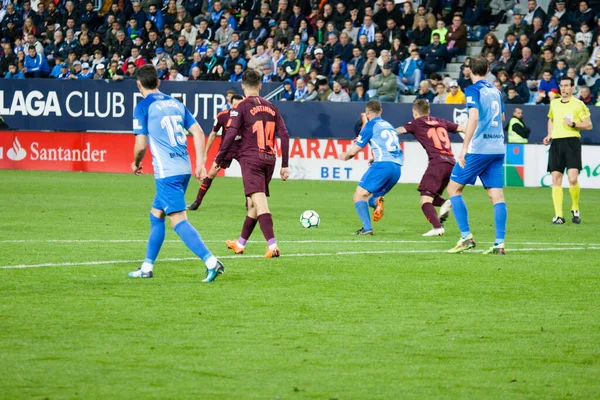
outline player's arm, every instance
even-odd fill
[[[142,161],[146,152],[148,131],[147,124],[147,115],[143,107],[139,104],[134,108],[133,132],[136,136],[134,147],[134,160],[131,167],[135,175],[140,175],[142,172]]]
[[[206,177],[206,173],[205,164],[206,160],[204,138],[204,133],[202,129],[196,121],[192,126],[186,129],[193,135],[194,146],[195,148],[196,163],[195,170],[195,176],[198,181],[200,181]]]
[[[573,129],[574,128],[578,130],[590,130],[594,127],[593,126],[589,109],[584,105],[583,105],[581,110],[579,113],[579,118],[582,121],[578,123],[574,123]]]
[[[147,136],[143,134],[137,134],[134,147],[134,161],[131,166],[133,171],[135,175],[140,175],[142,172],[142,161],[145,155],[146,150],[147,146]]]
[[[363,128],[360,133],[355,142],[352,146],[348,151],[344,152],[339,156],[340,160],[345,161],[352,159],[355,156],[368,144],[373,135],[372,128],[372,124],[367,123]]]
[[[241,123],[240,112],[242,111],[236,110],[231,110],[230,115],[231,123],[223,140],[220,147],[220,150],[215,159],[214,163],[218,166],[220,166],[220,164],[228,153],[231,148],[233,144],[235,139],[239,133],[242,122]]]
[[[280,172],[281,178],[284,182],[289,178],[290,174],[289,169],[289,133],[281,115],[277,108],[276,132],[280,139],[281,146],[282,166]]]
[[[205,158],[207,158],[207,155],[217,135],[217,131],[214,130],[214,127],[213,129],[209,135],[206,143],[205,150]]]
[[[475,107],[470,107],[469,110],[469,114],[467,123],[465,129],[465,136],[463,140],[463,146],[460,154],[458,158],[458,162],[463,169],[466,164],[465,157],[471,141],[474,135],[476,128],[479,116],[479,110]]]
[[[397,128],[396,129],[396,133],[399,135],[406,134],[409,132],[402,126]]]
[[[543,144],[546,145],[550,144],[551,139],[552,141],[553,121],[553,106],[551,102],[550,107],[548,114],[547,135],[543,140]]]

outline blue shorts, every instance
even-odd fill
[[[463,185],[474,185],[479,176],[485,188],[504,188],[504,154],[474,154],[468,153],[465,158],[466,164],[464,168],[460,167],[459,163],[456,163],[452,171],[451,180]]]
[[[374,162],[362,177],[358,185],[360,187],[372,193],[376,197],[383,196],[391,190],[399,180],[401,175],[401,165],[393,162]]]
[[[153,202],[152,207],[156,209],[161,210],[167,215],[186,210],[185,193],[187,189],[191,175],[189,173],[184,175],[178,175],[155,180],[156,188],[156,194]]]

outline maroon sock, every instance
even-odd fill
[[[245,245],[247,241],[251,235],[257,223],[257,219],[252,218],[248,216],[246,216],[246,218],[243,224],[243,225],[240,237],[238,241],[241,245]]]
[[[432,203],[424,203],[421,207],[423,213],[427,219],[433,226],[435,228],[441,228],[442,226],[438,218],[437,212],[436,211]]]
[[[195,201],[199,206],[202,202],[203,198],[209,189],[212,183],[213,179],[206,177],[203,181],[198,191],[198,193]]]
[[[432,203],[434,207],[440,207],[445,203],[446,199],[438,195],[434,198],[434,199]]]
[[[274,232],[272,216],[269,212],[258,216],[258,220],[262,232],[269,245],[276,244]]]

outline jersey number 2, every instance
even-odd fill
[[[161,127],[167,131],[169,138],[170,144],[173,146],[177,146],[177,142],[181,145],[185,145],[187,143],[185,135],[183,131],[182,122],[182,118],[179,114],[174,116],[166,116],[162,118],[161,123]]]
[[[258,120],[252,126],[253,132],[257,137],[257,144],[260,151],[266,151],[267,147],[269,148],[269,153],[274,146],[275,121],[266,121],[263,126],[263,121]]]

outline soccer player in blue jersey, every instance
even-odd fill
[[[180,102],[158,90],[159,82],[157,71],[151,64],[140,67],[137,73],[137,86],[144,99],[138,103],[134,111],[133,131],[136,136],[132,169],[137,176],[142,173],[142,162],[148,142],[151,150],[155,175],[156,193],[150,214],[151,229],[147,245],[145,260],[140,268],[128,274],[134,278],[152,278],[154,264],[165,238],[165,215],[169,217],[170,222],[176,232],[191,251],[203,260],[207,268],[207,274],[203,282],[211,282],[220,274],[224,272],[224,265],[208,250],[197,231],[187,220],[186,212],[185,193],[192,173],[184,129],[193,135],[196,156],[195,177],[200,182],[206,176],[204,148],[204,133],[187,108]]]
[[[382,218],[384,210],[384,195],[392,189],[400,178],[403,155],[399,139],[394,127],[389,123],[381,118],[382,106],[378,100],[371,100],[366,105],[365,114],[368,121],[361,130],[356,142],[350,150],[341,154],[339,159],[346,161],[352,158],[362,150],[369,143],[374,153],[371,165],[360,181],[354,195],[355,208],[359,217],[363,224],[361,229],[354,233],[358,235],[373,235],[369,212],[369,206],[374,207],[373,219],[376,223]]]
[[[483,253],[505,255],[504,242],[506,230],[507,210],[503,192],[504,182],[504,171],[503,167],[505,152],[503,124],[504,120],[504,109],[501,93],[492,85],[485,80],[489,67],[487,60],[482,57],[474,57],[471,63],[471,79],[473,84],[466,89],[465,93],[468,111],[468,120],[462,150],[458,158],[458,162],[453,169],[448,189],[453,211],[461,234],[461,238],[455,247],[449,250],[449,253],[460,253],[475,247],[475,242],[469,226],[467,208],[462,195],[465,184],[473,185],[479,176],[494,206],[496,238],[493,246]]]

